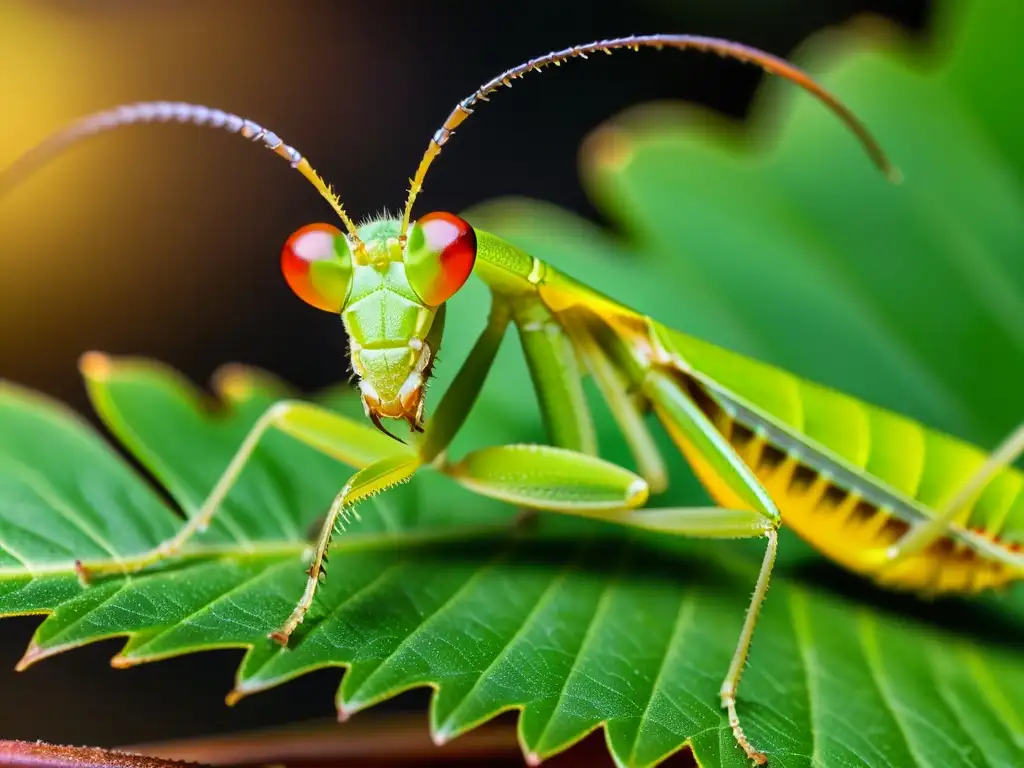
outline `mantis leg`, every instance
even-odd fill
[[[395,455],[413,455],[410,450],[366,425],[310,404],[297,401],[282,401],[269,408],[255,423],[201,508],[175,535],[151,550],[129,559],[91,564],[76,562],[76,570],[82,584],[87,583],[92,576],[112,572],[134,572],[177,554],[194,535],[205,530],[264,435],[271,429],[279,430],[320,451],[356,468],[361,468]]]
[[[731,539],[765,536],[768,541],[753,594],[729,668],[720,690],[721,704],[727,710],[729,723],[737,742],[751,760],[760,765],[767,762],[767,757],[750,744],[742,728],[736,709],[736,697],[740,678],[749,652],[758,615],[766,595],[777,554],[778,538],[776,527],[759,512],[743,510],[728,510],[717,508],[670,508],[635,512],[620,522],[624,524],[671,534],[694,537]],[[658,514],[649,518],[651,512]]]
[[[638,371],[623,371],[623,376],[633,375],[641,395],[652,403],[657,413],[719,503],[729,509],[636,510],[647,500],[649,489],[645,481],[622,468],[579,453],[543,446],[509,446],[473,452],[460,462],[440,468],[468,488],[482,494],[531,507],[608,520],[674,534],[718,538],[767,537],[767,546],[755,589],[728,671],[719,692],[737,743],[751,760],[763,765],[767,758],[750,744],[743,731],[736,709],[737,691],[759,613],[766,594],[777,551],[777,529],[781,519],[772,499],[727,441],[683,390],[675,375],[646,366]],[[572,410],[563,387],[560,403],[558,387],[551,387],[548,394],[553,411]],[[617,501],[625,491],[627,504]]]
[[[447,447],[465,421],[481,390],[487,375],[492,366],[510,319],[511,310],[506,299],[495,294],[487,325],[440,402],[425,431],[425,436],[419,447],[420,458],[424,464],[432,463]]]
[[[653,495],[661,493],[668,487],[667,471],[658,448],[644,418],[635,396],[630,393],[630,384],[626,374],[617,367],[597,342],[586,323],[566,312],[561,318],[618,425],[632,453],[640,474],[647,481]]]
[[[544,420],[554,445],[593,455],[597,455],[597,441],[595,428],[582,386],[582,379],[575,347],[571,338],[536,294],[528,293],[515,299],[513,313]]]
[[[307,572],[308,578],[304,592],[281,628],[271,633],[268,637],[286,647],[290,635],[303,620],[312,604],[316,590],[325,572],[328,545],[339,522],[344,523],[348,510],[361,500],[409,479],[421,464],[415,455],[404,455],[400,453],[380,460],[356,472],[334,500],[321,529],[312,562]]]
[[[674,375],[649,368],[643,377],[642,390],[651,401],[659,418],[716,500],[727,507],[750,511],[751,519],[759,519],[760,533],[769,540],[754,592],[729,669],[720,689],[721,703],[726,710],[735,739],[749,758],[758,764],[766,764],[767,758],[750,744],[742,729],[736,708],[736,698],[740,679],[751,643],[758,615],[766,594],[777,551],[777,529],[782,519],[771,498],[739,456],[693,400],[686,394]],[[723,526],[723,536],[732,526]]]
[[[882,568],[888,568],[906,557],[919,553],[945,533],[948,526],[971,500],[997,472],[1013,463],[1024,451],[1024,423],[1021,423],[997,448],[977,471],[967,480],[950,501],[946,502],[935,517],[912,528],[885,552]]]
[[[649,494],[648,486],[642,478],[624,468],[601,458],[553,446],[529,444],[489,447],[471,452],[458,462],[445,464],[439,467],[441,471],[475,493],[532,509],[600,517],[640,507],[647,501]]]

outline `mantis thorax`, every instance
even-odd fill
[[[351,284],[341,315],[349,339],[352,367],[359,380],[359,386],[367,415],[374,420],[384,417],[406,419],[415,430],[422,427],[425,385],[440,337],[441,323],[436,334],[431,334],[439,308],[425,305],[410,284],[398,238],[399,222],[395,220],[380,220],[361,226],[359,234],[365,246],[365,254],[353,253]]]

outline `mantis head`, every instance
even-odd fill
[[[468,223],[455,215],[439,212],[426,215],[412,225],[403,245],[398,220],[384,219],[365,224],[350,236],[330,224],[313,224],[296,231],[284,245],[281,258],[282,273],[296,296],[317,309],[339,314],[349,338],[352,369],[358,380],[366,415],[384,432],[381,417],[407,420],[414,431],[422,431],[425,387],[443,334],[444,304],[467,282],[476,261],[476,233]]]

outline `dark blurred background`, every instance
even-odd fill
[[[629,2],[320,2],[116,0],[1,0],[0,5],[0,166],[73,117],[129,100],[188,100],[233,111],[262,123],[307,154],[357,218],[401,207],[408,180],[430,136],[456,102],[499,71],[548,50],[607,36],[664,31],[726,36],[786,56],[812,32],[865,12],[881,13],[923,36],[928,34],[929,3],[924,0],[644,0]],[[0,376],[89,410],[75,365],[80,353],[92,349],[160,358],[202,383],[224,361],[240,361],[265,367],[306,389],[331,384],[345,372],[343,330],[335,317],[310,310],[293,297],[280,277],[277,254],[285,238],[300,225],[333,217],[311,187],[274,156],[226,134],[169,125],[124,130],[83,144],[35,176],[0,204]],[[525,81],[479,112],[435,166],[417,210],[459,209],[501,194],[537,196],[596,218],[576,179],[578,148],[587,131],[622,109],[652,99],[676,98],[701,102],[741,120],[761,76],[756,70],[712,57],[648,52],[584,61]],[[110,744],[233,730],[329,715],[338,671],[320,672],[227,709],[221,697],[229,690],[238,652],[208,653],[116,673],[106,665],[121,640],[56,657],[24,673],[0,672],[0,737]],[[0,670],[12,670],[39,619],[6,620],[0,636]],[[423,707],[423,692],[401,697],[393,706]]]

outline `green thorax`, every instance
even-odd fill
[[[430,349],[427,340],[438,309],[424,306],[409,284],[398,238],[399,222],[392,220],[380,220],[361,226],[359,234],[366,247],[366,257],[354,253],[351,286],[341,317],[349,336],[353,369],[359,377],[364,399],[378,402],[381,415],[400,417],[415,414],[423,383],[423,376],[436,350]]]

